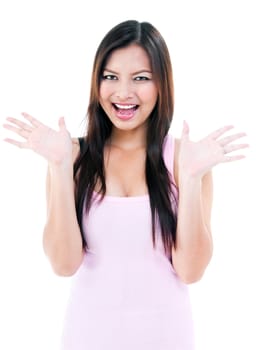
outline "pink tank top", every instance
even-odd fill
[[[165,255],[160,232],[156,234],[157,244],[154,250],[152,239],[152,228],[149,195],[134,197],[123,197],[105,196],[101,203],[94,202],[88,216],[84,216],[83,223],[89,250],[85,255],[83,263],[73,278],[70,296],[68,304],[63,333],[62,350],[184,350],[194,350],[193,327],[188,288],[177,276],[170,262],[169,257]],[[174,139],[171,135],[167,135],[164,146],[164,160],[169,171],[173,175],[174,151]]]

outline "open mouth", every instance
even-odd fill
[[[120,104],[114,103],[112,104],[115,109],[119,113],[123,115],[130,115],[132,114],[138,109],[139,105],[133,104]]]

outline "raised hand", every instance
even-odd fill
[[[186,176],[201,177],[218,164],[226,162],[236,161],[246,157],[240,154],[232,155],[229,153],[248,147],[248,144],[243,143],[239,144],[233,144],[232,142],[247,135],[243,132],[237,133],[230,135],[224,135],[234,127],[232,126],[225,126],[211,133],[206,137],[197,142],[191,141],[189,137],[189,127],[185,120],[180,141],[179,164],[180,174],[184,174]]]
[[[27,113],[22,113],[22,116],[25,118],[26,122],[10,117],[5,119],[10,123],[5,123],[3,127],[15,133],[25,139],[24,142],[9,138],[3,140],[20,148],[30,149],[46,159],[49,163],[59,163],[68,161],[72,161],[72,140],[68,131],[66,128],[65,122],[63,116],[59,120],[59,131],[56,131],[45,125]]]

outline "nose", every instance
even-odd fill
[[[123,81],[119,81],[116,87],[116,92],[115,94],[117,98],[121,101],[124,101],[132,98],[134,94],[132,87],[130,83],[131,82]]]

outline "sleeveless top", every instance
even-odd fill
[[[79,269],[72,278],[70,293],[64,323],[61,346],[61,350],[194,350],[193,325],[189,295],[187,285],[180,280],[170,262],[170,257],[165,254],[159,227],[156,231],[156,248],[153,247],[152,236],[152,227],[149,194],[135,197],[118,197],[106,195],[101,203],[94,201],[88,215],[83,216],[83,227],[89,248]],[[163,157],[169,172],[173,175],[174,151],[174,138],[168,134],[165,140],[163,150]]]

